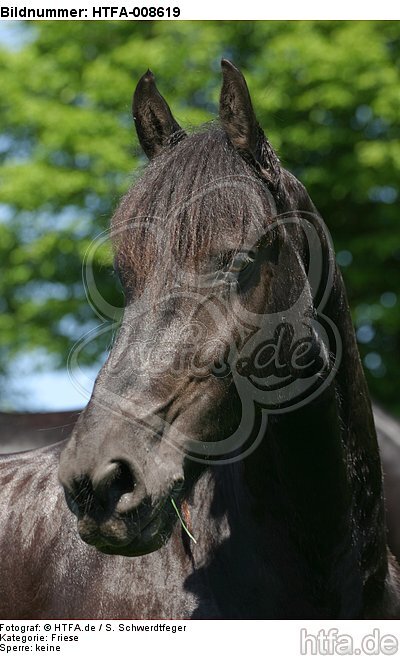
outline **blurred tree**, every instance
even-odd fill
[[[44,349],[60,367],[75,340],[99,321],[86,300],[81,278],[82,258],[93,237],[106,228],[116,203],[131,181],[132,173],[143,161],[137,147],[130,114],[130,98],[137,79],[150,66],[157,76],[159,85],[183,127],[195,125],[215,117],[220,84],[219,62],[222,55],[233,59],[245,72],[261,122],[285,165],[304,182],[332,232],[353,310],[358,339],[372,394],[396,412],[400,412],[400,401],[397,387],[400,371],[400,220],[398,214],[400,159],[400,130],[398,120],[400,101],[400,25],[395,22],[293,22],[47,22],[25,23],[19,49],[0,48],[1,93],[0,102],[0,259],[2,263],[0,313],[0,372],[6,373],[15,356],[33,349]],[[104,297],[119,306],[123,301],[111,274],[110,255],[99,249],[94,261],[95,276]],[[107,336],[94,341],[81,353],[88,363],[97,359],[107,346]]]

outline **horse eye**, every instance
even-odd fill
[[[245,270],[250,264],[254,263],[255,259],[255,252],[239,252],[233,257],[227,270],[233,273],[239,273]]]

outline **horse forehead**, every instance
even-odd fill
[[[123,322],[120,331],[120,342],[131,343],[133,335],[140,340],[146,339],[153,344],[160,340],[164,342],[168,339],[172,341],[185,341],[192,339],[199,339],[211,322],[215,323],[215,315],[218,309],[215,301],[205,289],[187,289],[177,288],[153,298],[151,303],[143,309],[135,308],[135,302],[126,308]]]

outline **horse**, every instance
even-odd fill
[[[15,453],[35,449],[58,442],[69,437],[79,415],[83,408],[73,411],[37,412],[0,412],[0,453]],[[396,419],[374,403],[373,412],[382,464],[387,531],[387,539],[389,547],[399,563],[400,560],[400,521],[398,503],[400,495],[400,424]]]
[[[90,402],[80,415],[68,442],[0,459],[1,507],[0,617],[20,618],[103,618],[312,619],[391,618],[399,615],[399,578],[397,565],[387,546],[380,460],[369,396],[356,345],[345,290],[328,233],[304,186],[284,167],[257,120],[245,78],[231,62],[223,60],[219,120],[188,135],[176,121],[150,70],[140,78],[133,97],[133,115],[139,141],[150,162],[122,200],[111,221],[115,269],[125,292],[125,310],[108,358],[97,377]]]

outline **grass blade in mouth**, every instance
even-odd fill
[[[180,521],[182,527],[192,541],[196,544],[198,543],[187,527],[184,521],[181,516],[177,506],[174,499],[171,497],[170,499],[173,507]]]

